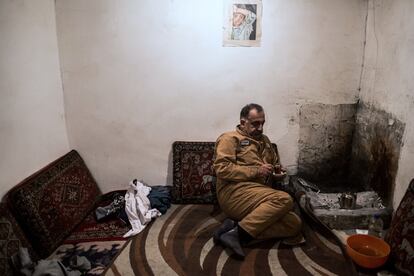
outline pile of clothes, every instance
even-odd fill
[[[126,223],[131,226],[131,230],[126,233],[123,237],[129,237],[137,234],[144,229],[146,224],[154,218],[166,213],[171,204],[171,189],[167,186],[156,186],[150,187],[134,178],[129,184],[129,187],[125,195],[115,194],[112,202],[108,205],[103,207],[99,207],[94,211],[98,222],[110,217],[116,216]]]

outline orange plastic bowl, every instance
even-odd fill
[[[390,246],[383,240],[379,238],[369,235],[356,234],[351,236],[347,238],[347,252],[352,259],[356,263],[362,267],[367,268],[376,268],[382,266],[387,260],[389,256],[390,252]]]

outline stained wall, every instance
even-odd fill
[[[70,146],[79,150],[104,191],[125,187],[132,178],[140,178],[151,184],[171,184],[171,146],[174,141],[214,141],[222,132],[234,129],[239,120],[239,113],[242,106],[250,102],[262,103],[266,112],[266,132],[279,147],[282,160],[291,173],[296,173],[299,154],[299,111],[302,105],[317,103],[333,105],[357,103],[358,98],[364,45],[367,2],[363,0],[292,0],[263,0],[262,47],[248,48],[222,47],[223,8],[221,0],[179,0],[175,1],[153,0],[108,0],[72,1],[56,0],[57,29],[69,142]]]

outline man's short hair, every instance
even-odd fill
[[[240,119],[244,118],[247,119],[250,111],[253,109],[256,109],[258,113],[259,112],[263,112],[263,107],[259,105],[254,103],[250,103],[243,107],[240,113]]]

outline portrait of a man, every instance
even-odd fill
[[[234,4],[233,8],[232,29],[231,40],[255,40],[256,36],[255,34],[256,24],[256,5]]]
[[[225,12],[224,41],[223,46],[260,46],[261,32],[261,12],[262,8],[261,4],[261,0],[250,1],[236,0],[229,0],[225,5]]]

